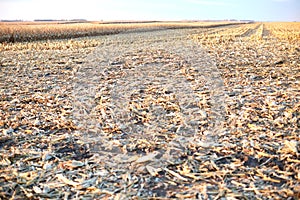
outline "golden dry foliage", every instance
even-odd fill
[[[139,22],[122,23],[96,22],[77,22],[79,23],[47,22],[42,23],[40,22],[0,22],[0,42],[28,42],[38,40],[63,39],[90,36],[105,35],[114,34],[130,30],[139,29],[139,30],[171,28],[198,27],[207,27],[223,25],[228,24],[233,24],[238,22],[223,21],[225,22],[219,21],[221,22],[147,22],[143,23]]]
[[[291,22],[289,23],[265,23],[266,29],[269,30],[270,34],[273,36],[274,36],[280,40],[285,41],[287,40],[292,43],[299,43],[300,39],[300,23],[295,22]]]

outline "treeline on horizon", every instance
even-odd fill
[[[3,19],[4,20],[0,20],[0,22],[68,22],[72,23],[77,22],[82,22],[97,21],[105,23],[136,23],[138,22],[143,23],[162,22],[167,21],[171,21],[173,20],[96,20],[78,19],[34,19],[33,21],[29,20],[25,20],[15,19],[11,20]],[[245,20],[231,19],[226,19],[214,20],[207,19],[203,20],[175,20],[173,21],[191,22],[209,22],[228,21],[232,21],[249,22],[253,22],[256,20],[249,20],[243,19]]]

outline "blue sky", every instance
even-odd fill
[[[300,21],[300,0],[150,0],[83,0],[79,1],[73,0],[0,0],[0,19],[20,19],[24,20],[43,19],[76,19],[101,20],[201,20],[210,19],[214,20],[219,19],[249,19],[259,21]]]

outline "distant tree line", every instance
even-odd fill
[[[71,22],[69,23],[76,22],[87,22],[87,20],[85,19],[73,19],[69,20],[63,19],[58,20],[56,19],[36,19],[32,21],[37,22],[57,22],[55,21],[62,22]],[[0,22],[24,22],[24,20],[0,20]]]
[[[70,23],[75,22],[85,22],[88,20],[84,19],[73,19],[69,20],[63,19],[58,20],[56,19],[36,19],[33,21],[38,22],[54,22],[58,21],[67,22],[72,22]]]
[[[0,20],[2,22],[23,22],[23,20]]]

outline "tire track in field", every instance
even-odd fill
[[[250,37],[256,33],[261,26],[263,26],[263,24],[258,24],[258,25],[253,28],[252,28],[248,30],[244,33],[240,36],[242,37]]]
[[[119,157],[130,142],[151,141],[158,141],[159,145],[155,146],[156,153],[160,155],[160,161],[175,158],[189,145],[199,145],[205,148],[210,148],[216,145],[216,138],[223,132],[224,112],[224,85],[218,70],[209,56],[199,45],[186,38],[187,34],[184,30],[167,30],[148,33],[134,33],[103,37],[105,42],[91,54],[87,56],[87,64],[78,70],[74,85],[74,121],[81,128],[77,133],[93,152],[102,154],[101,152],[116,162],[121,162]],[[176,149],[173,153],[165,149]],[[122,154],[122,160],[126,159]]]

